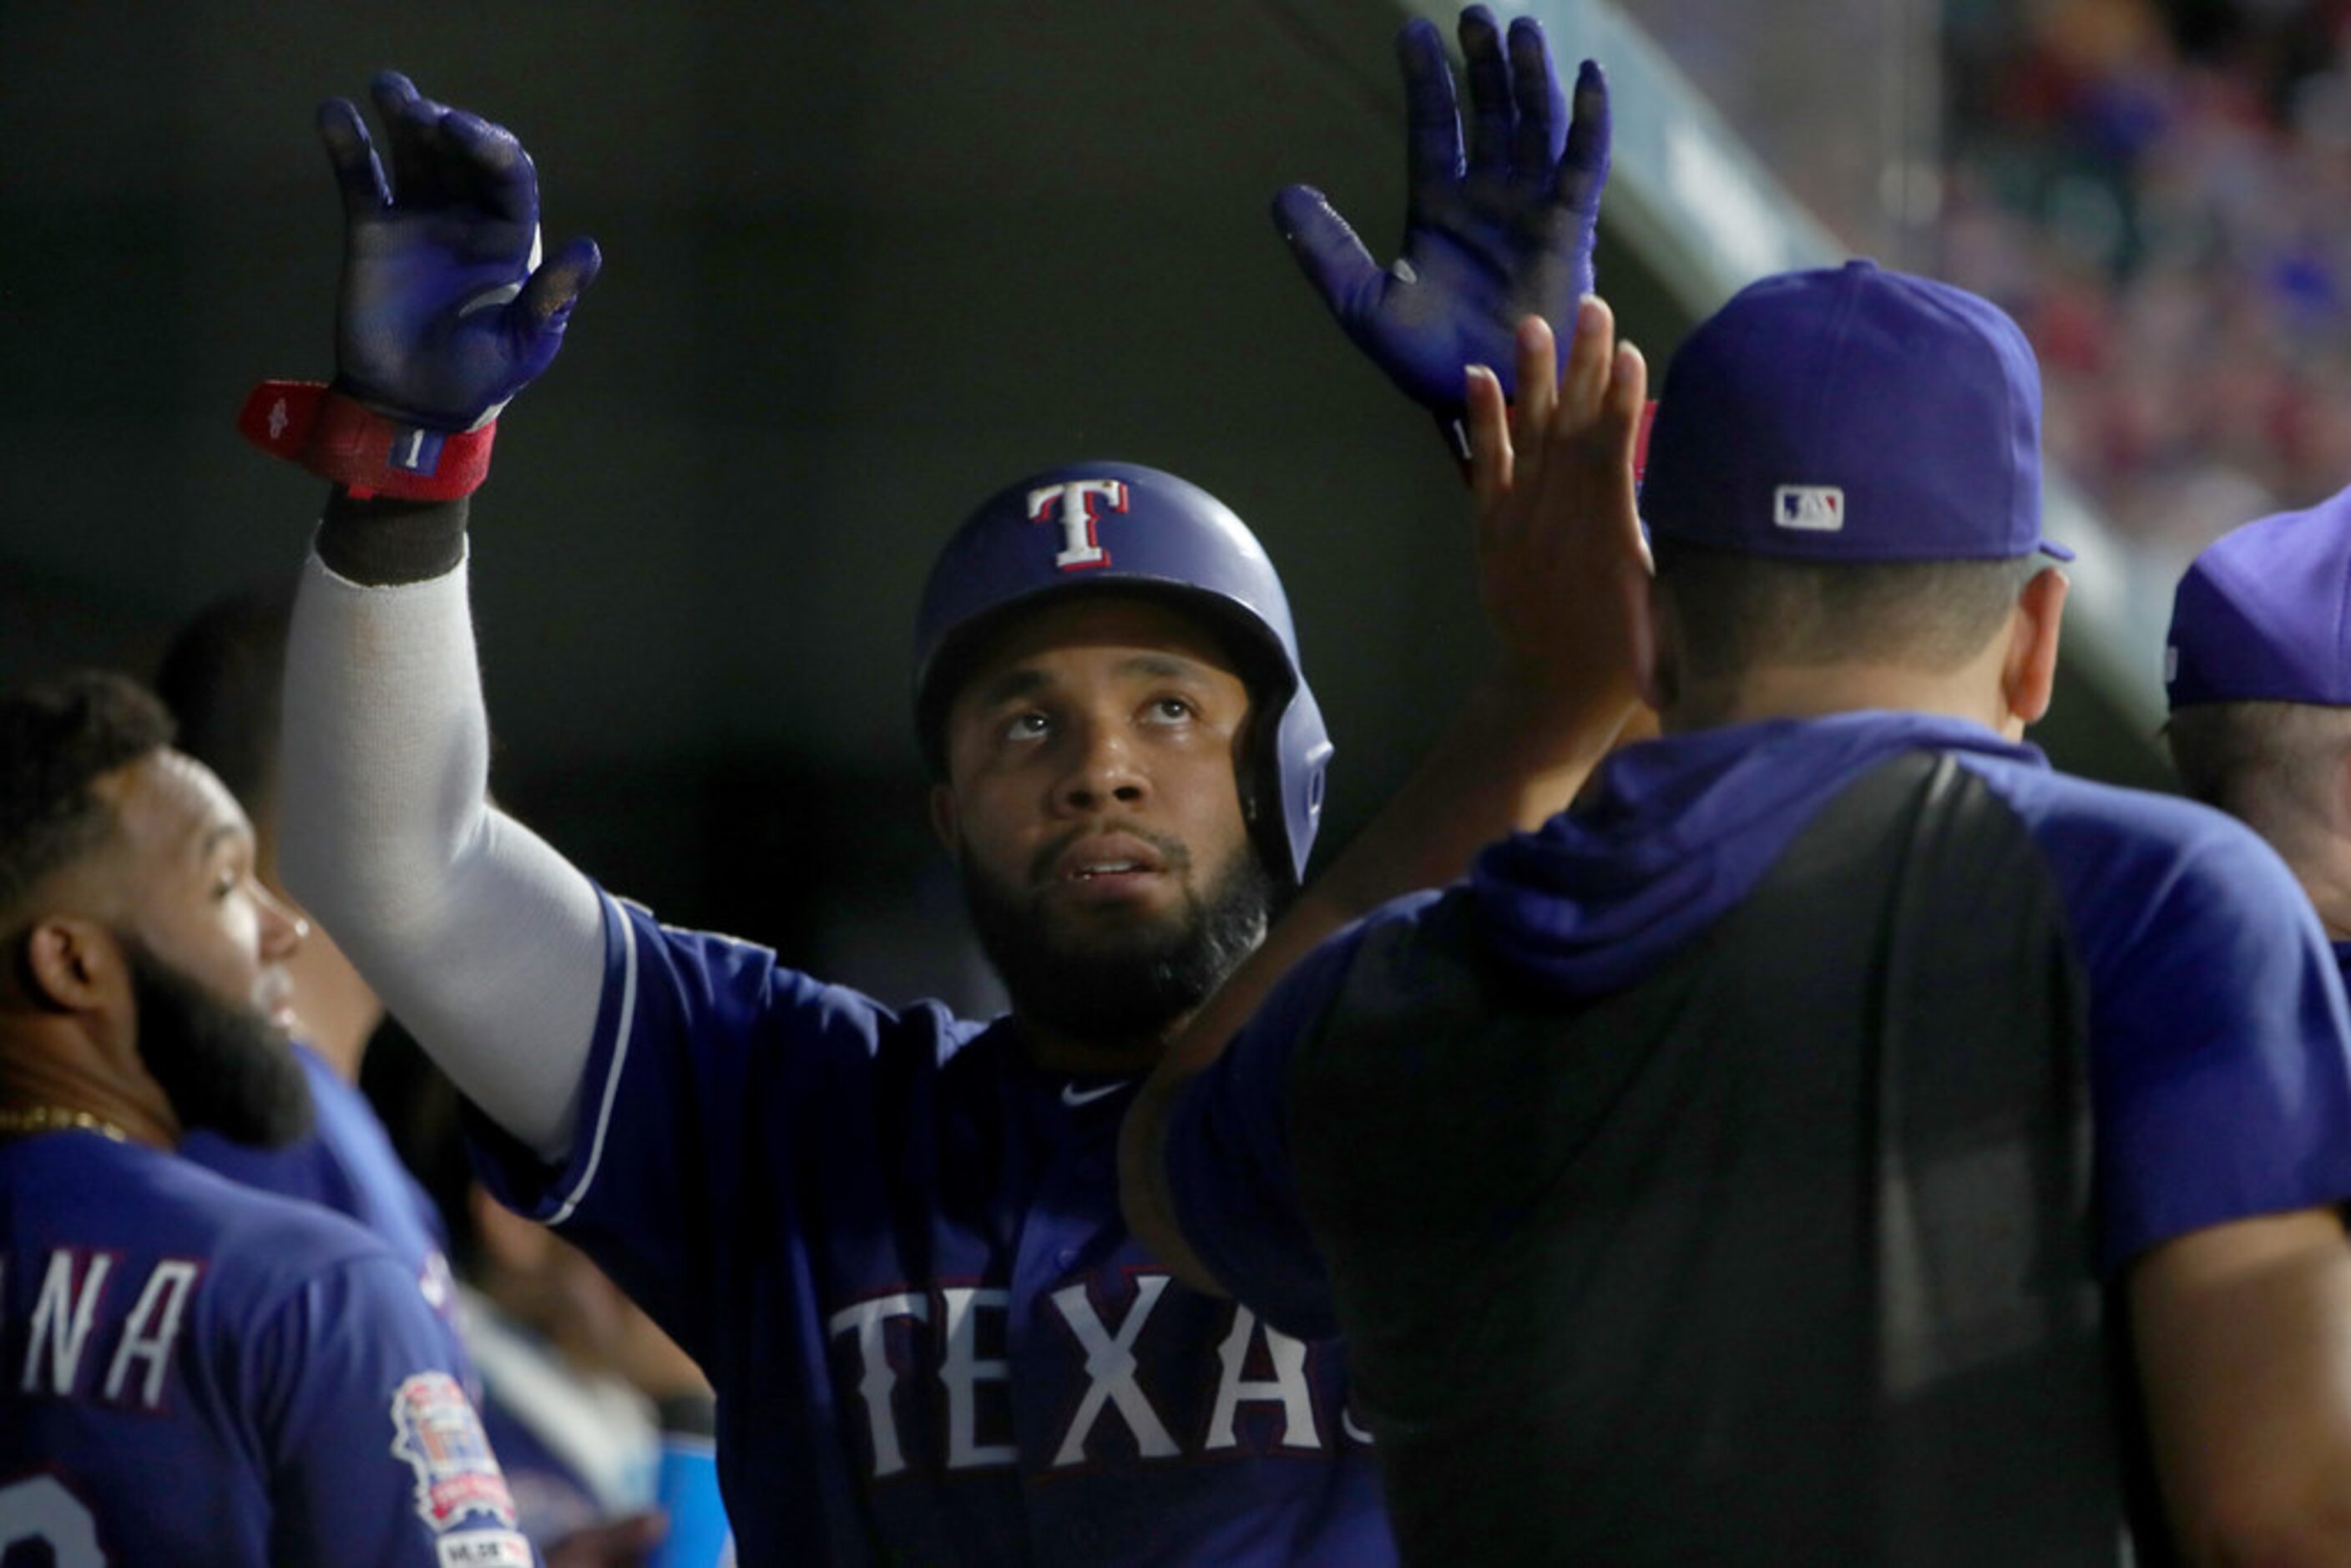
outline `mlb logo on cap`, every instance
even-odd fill
[[[1783,486],[1775,492],[1776,521],[1783,528],[1831,532],[1842,529],[1844,519],[1844,493],[1835,486]]]

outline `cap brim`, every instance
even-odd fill
[[[2071,562],[2076,559],[2076,552],[2071,549],[2043,538],[2036,547],[2040,552],[2047,555],[2061,562]]]

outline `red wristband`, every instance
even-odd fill
[[[355,499],[381,496],[413,500],[451,500],[472,493],[486,478],[496,423],[455,434],[407,425],[375,412],[319,382],[263,382],[248,397],[236,423],[241,433],[261,449],[343,486]]]

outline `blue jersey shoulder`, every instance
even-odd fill
[[[341,1561],[360,1563],[528,1563],[530,1554],[436,1320],[382,1242],[349,1219],[308,1203],[247,1188],[171,1155],[81,1134],[0,1142],[0,1524],[15,1531],[26,1509],[55,1522],[25,1527],[68,1558],[85,1539],[123,1562]]]
[[[2088,1063],[2098,1128],[2101,1266],[2109,1276],[2152,1246],[2195,1229],[2269,1213],[2334,1205],[2351,1197],[2351,1022],[2336,963],[2307,896],[2277,854],[2241,822],[2190,801],[2092,782],[1985,756],[1961,758],[2010,806],[2035,840],[2059,888],[2088,988]]]
[[[456,1331],[455,1286],[445,1256],[448,1231],[438,1209],[394,1150],[389,1134],[365,1095],[313,1051],[298,1041],[293,1050],[306,1075],[316,1113],[314,1132],[282,1150],[238,1145],[206,1131],[190,1134],[179,1151],[183,1157],[246,1186],[317,1204],[352,1219],[385,1243],[447,1327],[454,1351],[464,1357]]]
[[[244,1281],[256,1291],[294,1289],[317,1273],[354,1259],[388,1257],[384,1243],[350,1218],[305,1201],[247,1186],[174,1155],[89,1140],[35,1139],[5,1145],[14,1234],[73,1239],[111,1238],[115,1242],[201,1256],[223,1280]]]

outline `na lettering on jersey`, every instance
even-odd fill
[[[395,1436],[390,1451],[407,1463],[416,1478],[414,1511],[436,1533],[444,1534],[475,1515],[511,1530],[516,1519],[512,1495],[500,1471],[477,1414],[456,1380],[444,1372],[419,1373],[405,1379],[394,1393],[391,1411]],[[496,1563],[503,1560],[491,1556],[453,1561]]]
[[[61,1398],[95,1398],[104,1404],[155,1414],[163,1412],[169,1386],[167,1374],[206,1267],[201,1259],[165,1258],[152,1265],[135,1283],[116,1278],[121,1256],[110,1250],[64,1247],[53,1249],[43,1263],[34,1305],[24,1331],[22,1365],[14,1385],[24,1394]],[[0,1257],[0,1280],[16,1260]]]
[[[1031,522],[1058,525],[1062,529],[1063,546],[1054,558],[1056,566],[1063,571],[1105,567],[1111,564],[1111,554],[1100,542],[1097,528],[1104,510],[1123,513],[1129,508],[1128,488],[1123,482],[1111,479],[1089,479],[1057,483],[1032,489],[1027,497],[1026,510]]]

